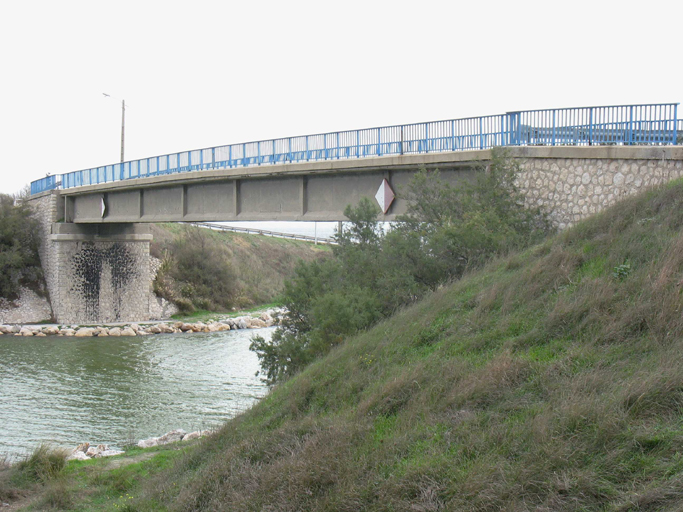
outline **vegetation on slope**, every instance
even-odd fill
[[[155,293],[177,304],[183,312],[190,313],[196,310],[225,311],[233,307],[244,308],[274,301],[282,293],[284,280],[293,275],[295,265],[300,261],[312,261],[330,253],[327,246],[292,240],[211,230],[190,225],[165,224],[153,226],[153,240],[150,253],[163,261],[154,283]]]
[[[40,293],[44,293],[44,287],[43,276],[38,253],[37,222],[32,216],[30,208],[24,203],[17,203],[15,197],[0,193],[0,297],[12,300],[18,298],[20,285],[28,286]]]
[[[514,186],[519,164],[494,150],[490,167],[476,174],[474,180],[455,187],[441,181],[438,172],[421,171],[411,180],[404,195],[408,201],[408,210],[386,234],[377,220],[379,210],[374,202],[364,198],[355,208],[347,207],[344,213],[350,222],[344,232],[336,235],[338,243],[333,249],[335,258],[299,264],[294,277],[286,283],[283,302],[288,312],[282,324],[270,340],[256,338],[251,348],[257,352],[267,381],[271,384],[290,377],[351,335],[391,315],[399,308],[415,301],[448,280],[458,278],[467,271],[480,266],[492,257],[528,246],[543,239],[550,231],[550,223],[539,209],[525,207],[524,198]]]
[[[187,453],[172,470],[147,483],[147,489],[134,503],[134,510],[595,510],[679,510],[683,505],[683,298],[683,182],[631,198],[540,245],[493,262],[354,337],[279,386],[252,410],[227,424],[219,434]]]

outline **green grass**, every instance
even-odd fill
[[[116,497],[135,511],[294,510],[621,511],[682,510],[683,502],[683,182],[679,181],[625,201],[534,248],[493,262],[345,342],[270,393],[249,411],[227,423],[217,435],[138,475],[128,491],[133,499]],[[107,481],[126,487],[126,472]],[[630,270],[614,277],[614,269],[627,262]],[[114,496],[113,490],[101,489],[99,496]]]
[[[64,463],[65,453],[41,446],[20,463],[0,469],[0,493],[3,501],[25,500],[25,507],[21,510],[75,510],[82,511],[139,510],[132,503],[141,491],[144,482],[163,471],[168,471],[189,445],[176,443],[144,450],[134,447],[122,456]],[[164,505],[157,503],[149,510],[165,510]],[[54,461],[60,462],[55,466]]]
[[[170,317],[174,320],[188,323],[197,322],[207,322],[247,315],[248,314],[282,306],[280,302],[275,301],[272,302],[228,313],[203,310],[197,310],[188,314],[177,314]]]

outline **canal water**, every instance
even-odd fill
[[[249,407],[268,391],[255,373],[260,369],[256,355],[247,348],[255,332],[264,337],[272,335],[273,328],[209,333],[155,335],[140,337],[105,337],[101,338],[47,337],[40,338],[0,336],[0,454],[15,458],[28,452],[42,442],[71,448],[84,441],[119,447],[129,441],[158,436],[177,428],[191,431],[215,427]]]

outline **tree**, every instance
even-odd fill
[[[493,256],[523,247],[540,240],[550,231],[550,224],[540,210],[526,207],[515,183],[518,165],[495,150],[490,165],[476,172],[473,179],[455,187],[443,182],[437,171],[422,170],[413,177],[404,196],[409,202],[407,213],[399,218],[387,235],[377,221],[379,210],[373,202],[364,198],[354,207],[348,206],[344,212],[349,221],[345,233],[337,233],[333,259],[300,265],[294,278],[285,284],[284,302],[287,312],[281,326],[269,342],[258,336],[249,347],[257,353],[267,382],[272,384],[293,375],[315,359],[327,353],[347,337],[394,313],[396,309],[416,300],[445,281],[460,277],[470,269],[481,265]]]
[[[0,193],[0,296],[12,300],[17,299],[20,285],[35,286],[37,291],[41,291],[42,273],[38,251],[38,223],[33,217],[30,207],[22,202],[16,202],[14,197]]]

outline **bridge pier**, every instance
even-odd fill
[[[149,248],[152,237],[147,224],[77,224],[57,222],[57,217],[63,210],[63,202],[58,193],[46,193],[29,201],[40,221],[42,230],[40,254],[55,320],[59,323],[93,323],[127,321],[144,321],[150,318],[151,285]]]

